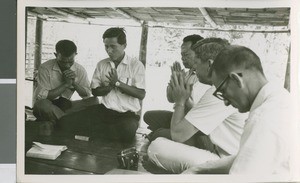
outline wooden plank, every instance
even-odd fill
[[[105,174],[149,174],[149,173],[137,171],[130,170],[120,169],[114,169],[110,171]]]
[[[83,171],[77,170],[69,168],[61,167],[47,164],[34,161],[30,160],[25,160],[25,174],[55,174],[59,175],[74,174],[92,174],[94,173]]]
[[[51,160],[32,158],[28,158],[27,156],[26,160],[29,160],[54,166],[63,167],[76,170],[94,173],[95,174],[103,174],[109,171],[114,168],[118,168],[118,163],[116,157],[115,158],[111,157],[103,157],[99,156],[91,155],[75,152],[70,150],[66,150],[55,160]]]

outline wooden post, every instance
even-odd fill
[[[290,54],[291,44],[289,47],[289,51],[287,63],[286,72],[285,79],[284,88],[286,88],[289,92],[290,90]]]
[[[43,24],[43,20],[39,17],[38,16],[36,22],[35,39],[35,48],[34,63],[33,80],[33,93],[36,87],[37,87],[36,80],[35,81],[36,74],[40,65],[41,65],[42,49],[42,42]],[[34,102],[34,98],[32,98],[33,100]]]
[[[37,17],[36,25],[35,36],[35,48],[34,65],[34,71],[36,71],[39,67],[41,63],[42,47],[42,41],[43,25],[43,20],[41,18]]]
[[[141,60],[143,64],[146,65],[146,61],[147,49],[148,31],[148,24],[145,20],[142,25],[142,32],[141,36],[140,51],[139,56],[140,62]]]

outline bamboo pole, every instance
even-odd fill
[[[145,20],[142,25],[142,32],[141,36],[140,51],[139,56],[140,62],[141,60],[143,64],[146,65],[146,61],[147,49],[148,31],[148,24]]]
[[[290,90],[290,56],[291,44],[289,47],[289,51],[287,63],[286,72],[285,79],[284,88],[286,88],[289,92]]]
[[[33,82],[33,91],[34,91],[36,87],[35,76],[40,65],[41,65],[42,49],[42,43],[43,25],[43,19],[39,17],[38,16],[36,21],[35,38],[35,48],[34,61]]]

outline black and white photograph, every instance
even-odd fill
[[[292,5],[283,1],[253,1],[212,1],[208,3],[193,1],[169,3],[155,1],[146,3],[131,1],[124,3],[117,1],[90,2],[86,1],[18,1],[18,25],[17,100],[18,113],[17,122],[17,182],[25,182],[152,182],[218,182],[251,181],[258,182],[279,181],[284,182],[299,179],[299,160],[297,156],[299,140],[298,97],[296,84],[297,60],[293,55]]]

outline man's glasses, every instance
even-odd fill
[[[213,94],[214,96],[221,100],[225,100],[225,98],[221,89],[223,86],[227,81],[230,77],[230,75],[227,75],[227,76],[218,86]],[[242,77],[242,73],[236,73],[241,77]]]

